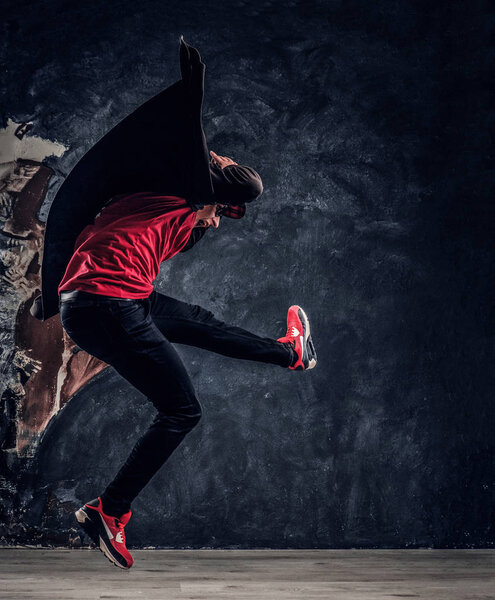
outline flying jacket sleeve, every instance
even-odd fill
[[[72,257],[75,240],[85,226],[92,222],[107,200],[115,195],[147,191],[184,198],[195,211],[202,206],[215,203],[209,167],[209,156],[202,126],[202,106],[205,68],[198,51],[181,38],[179,52],[181,79],[144,103],[112,128],[85,153],[67,176],[52,201],[45,228],[41,277],[41,296],[36,299],[31,311],[32,315],[41,320],[47,320],[59,311],[58,286]]]

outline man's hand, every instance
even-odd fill
[[[216,165],[222,169],[227,166],[230,165],[236,165],[239,163],[237,163],[230,158],[222,156],[217,155],[216,153],[210,150],[211,160],[212,164]]]

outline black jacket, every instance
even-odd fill
[[[181,79],[145,103],[106,134],[88,151],[72,170],[58,191],[50,208],[46,225],[41,273],[41,295],[36,298],[30,314],[43,321],[56,314],[59,310],[57,289],[73,253],[75,241],[81,231],[92,222],[105,203],[116,194],[139,192],[144,190],[183,197],[194,210],[215,202],[209,165],[210,161],[202,124],[202,107],[205,67],[197,50],[180,38],[180,59]],[[195,229],[183,251],[190,249],[205,233],[205,229]]]
[[[192,248],[203,236],[206,233],[207,229],[206,227],[197,227],[192,229],[190,237],[186,245],[182,248],[180,252],[184,252]]]

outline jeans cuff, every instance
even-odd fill
[[[287,349],[289,353],[289,361],[285,368],[287,368],[293,365],[297,360],[297,356],[290,342],[284,342],[283,344]]]

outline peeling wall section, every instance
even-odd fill
[[[36,137],[25,137],[30,124],[17,124],[10,120],[8,127],[0,132],[0,370],[0,447],[2,454],[0,465],[0,514],[13,506],[17,487],[35,451],[40,437],[50,420],[78,390],[108,365],[78,349],[63,330],[58,315],[45,322],[38,321],[30,315],[29,310],[35,297],[40,293],[40,272],[43,249],[44,223],[38,219],[39,210],[45,199],[53,170],[39,161],[48,156],[60,156],[65,150],[64,146]]]

